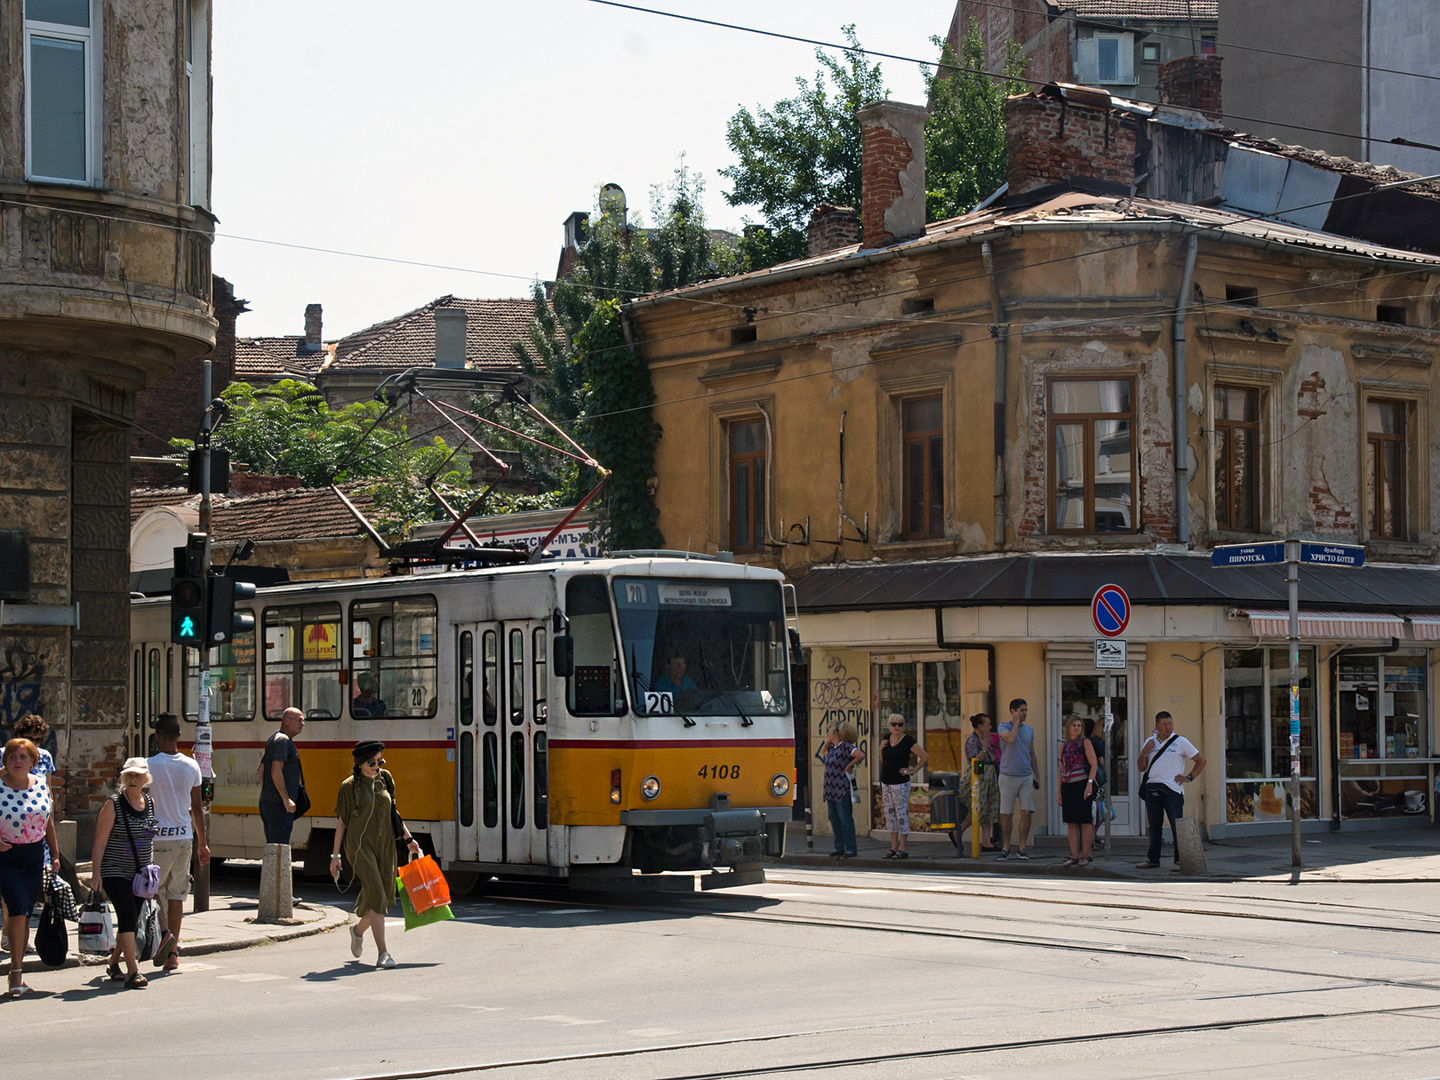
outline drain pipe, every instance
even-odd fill
[[[981,246],[983,260],[989,280],[993,322],[989,330],[995,343],[995,372],[993,418],[994,492],[994,544],[997,549],[1003,549],[1006,539],[1006,503],[1007,499],[1005,469],[1006,356],[1008,341],[1008,328],[1004,306],[1000,294],[991,245],[987,239]]]
[[[1175,467],[1175,492],[1177,540],[1186,547],[1190,547],[1188,504],[1189,455],[1186,419],[1185,349],[1186,335],[1186,319],[1191,293],[1198,246],[1198,234],[1190,233],[1179,293],[1173,318],[1174,429],[1172,442]]]

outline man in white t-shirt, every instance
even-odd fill
[[[159,752],[147,760],[152,777],[150,793],[154,803],[158,832],[152,846],[154,863],[160,868],[161,921],[165,931],[153,957],[154,965],[171,972],[178,969],[179,935],[185,900],[191,885],[190,868],[192,848],[197,851],[200,865],[209,863],[209,850],[205,835],[201,787],[203,780],[199,765],[193,759],[178,753],[179,719],[172,713],[162,713],[155,723],[155,737]]]
[[[1178,839],[1175,821],[1183,815],[1184,798],[1182,785],[1194,781],[1206,764],[1205,758],[1189,740],[1174,733],[1174,720],[1167,710],[1156,714],[1156,728],[1141,748],[1136,764],[1144,771],[1140,793],[1147,810],[1149,844],[1146,862],[1138,865],[1143,868],[1159,868],[1165,819],[1169,818],[1172,840],[1175,846],[1175,864],[1179,864]]]

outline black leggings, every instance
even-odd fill
[[[132,878],[121,878],[103,877],[102,882],[103,890],[115,909],[117,934],[135,933],[138,922],[140,900],[133,893]]]

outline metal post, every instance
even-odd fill
[[[971,859],[980,859],[981,837],[979,831],[980,825],[978,811],[979,772],[981,767],[978,757],[971,759],[970,812],[971,836]],[[957,830],[959,825],[957,820]]]
[[[1290,720],[1289,731],[1291,776],[1290,791],[1290,809],[1292,824],[1292,867],[1300,867],[1302,863],[1300,784],[1301,765],[1300,761],[1299,674],[1299,654],[1298,594],[1300,549],[1300,542],[1291,540],[1285,543],[1288,593],[1288,628],[1290,659]]]
[[[202,403],[204,407],[201,424],[201,495],[198,524],[200,530],[206,537],[201,571],[205,582],[207,609],[209,586],[211,515],[211,426],[212,363],[208,355],[203,361]],[[200,673],[197,706],[196,757],[201,759],[200,747],[203,741],[206,751],[200,761],[202,776],[208,779],[214,775],[210,757],[209,710],[210,684],[209,680],[210,652],[208,640],[202,640],[199,651]],[[201,865],[197,860],[193,886],[194,896],[193,910],[197,913],[208,911],[210,906],[210,869],[208,863]],[[204,800],[202,814],[207,841],[211,830],[209,800]],[[198,837],[195,849],[198,853]]]
[[[1113,716],[1111,704],[1112,688],[1111,675],[1108,670],[1104,675],[1103,731],[1107,762],[1107,780],[1113,777]],[[1104,808],[1102,813],[1105,841],[1104,861],[1109,862],[1113,845],[1111,841],[1111,802],[1113,794],[1107,785]]]

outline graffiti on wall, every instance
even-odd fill
[[[45,656],[39,652],[18,646],[9,646],[4,650],[5,664],[0,669],[0,728],[8,733],[15,723],[27,715],[42,713],[41,702],[42,683],[45,671]]]
[[[871,712],[868,699],[868,654],[860,652],[835,652],[823,654],[818,663],[812,663],[812,677],[810,685],[810,714],[815,725],[815,734],[822,739],[832,729],[847,721],[855,724],[861,740],[867,740],[871,732]]]

